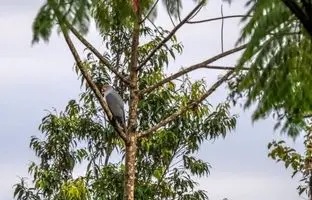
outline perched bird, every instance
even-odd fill
[[[121,97],[117,92],[117,91],[112,88],[112,86],[108,85],[104,85],[100,88],[102,95],[103,95],[112,114],[114,119],[123,127],[124,127],[125,123],[125,116],[124,107],[124,103]]]

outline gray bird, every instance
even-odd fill
[[[125,116],[124,107],[124,103],[120,95],[109,85],[104,85],[100,88],[101,90],[101,92],[104,97],[113,116],[116,121],[123,127],[124,127],[125,123]]]

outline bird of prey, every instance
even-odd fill
[[[125,116],[124,107],[124,103],[121,97],[116,90],[113,89],[112,86],[108,85],[104,85],[100,88],[102,95],[103,95],[112,114],[114,119],[123,127],[124,127],[125,123]]]

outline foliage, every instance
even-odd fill
[[[85,35],[88,31],[91,19],[94,20],[99,30],[103,35],[115,30],[115,28],[120,29],[128,28],[133,26],[133,19],[135,16],[132,9],[132,1],[128,0],[127,1],[121,0],[79,0],[75,1],[71,0],[58,0],[56,5],[56,0],[47,0],[40,9],[33,23],[33,43],[37,43],[41,39],[47,42],[55,25],[58,24],[56,14],[53,10],[53,7],[56,6],[63,18],[78,30],[81,34]],[[149,19],[154,20],[157,15],[157,6],[155,6],[159,0],[145,0],[140,2],[140,9],[144,16],[148,15]],[[175,18],[179,17],[182,7],[182,0],[161,0],[167,9],[168,13]],[[198,2],[201,0],[193,0],[193,2]]]
[[[114,131],[112,126],[107,122],[95,100],[94,95],[88,87],[81,95],[79,101],[71,100],[63,112],[53,112],[44,117],[40,129],[44,138],[32,137],[30,145],[40,159],[39,163],[32,162],[29,168],[33,183],[28,188],[24,181],[16,185],[14,196],[19,199],[122,199],[125,167],[122,163],[125,151],[124,144]],[[149,138],[142,138],[138,143],[137,169],[135,195],[137,199],[208,199],[207,195],[204,191],[196,189],[197,183],[193,180],[193,176],[203,177],[209,175],[209,164],[198,158],[196,154],[202,142],[224,136],[230,130],[235,127],[235,116],[230,116],[228,103],[220,104],[213,112],[211,104],[204,102],[160,129]],[[91,10],[90,15],[94,18],[102,36],[106,50],[105,56],[121,73],[126,74],[128,69],[129,61],[131,35],[131,8],[122,1],[112,1],[104,6],[99,6],[101,1],[86,1],[85,5]],[[145,130],[184,106],[190,101],[199,97],[206,92],[206,84],[201,80],[192,83],[188,77],[184,75],[182,82],[169,82],[165,85],[144,96],[138,105],[138,131]],[[170,59],[174,59],[176,55],[182,52],[182,46],[174,36],[169,42],[153,55],[139,75],[139,88],[143,89],[153,85],[165,78],[164,70],[168,65]],[[95,82],[113,84],[127,102],[129,98],[129,92],[123,83],[117,79],[115,75],[107,70],[104,64],[94,57],[91,51],[83,62]],[[138,47],[138,60],[143,60],[169,32],[159,27],[148,28],[145,24],[140,31],[141,36],[153,39],[148,42]],[[42,27],[34,31],[34,38],[44,37],[45,40],[50,32],[50,26],[46,28]],[[76,167],[86,165],[84,175],[77,177],[73,175]],[[88,22],[88,14],[81,14],[86,20],[73,21],[67,20],[75,26],[87,26],[79,23]],[[170,12],[177,12],[182,7],[180,3],[177,8],[168,7]],[[62,5],[67,5],[65,1],[61,1],[60,7],[62,12],[66,10]],[[45,25],[36,19],[34,24]],[[119,13],[112,12],[122,6]],[[53,5],[50,0],[45,8]],[[150,7],[148,0],[143,6]]]
[[[70,50],[76,61],[76,72],[81,78],[81,85],[87,84],[78,101],[72,99],[62,112],[51,112],[43,119],[39,129],[43,134],[42,138],[33,136],[29,145],[35,152],[40,162],[32,162],[29,167],[29,172],[32,177],[32,183],[28,187],[23,179],[15,187],[15,199],[71,199],[75,200],[98,199],[133,199],[133,187],[126,187],[127,191],[123,195],[125,183],[135,176],[135,195],[136,199],[207,199],[207,193],[197,188],[197,183],[193,180],[194,176],[200,177],[209,175],[209,164],[198,158],[196,154],[201,144],[207,140],[225,137],[226,133],[235,127],[236,116],[230,116],[228,102],[218,105],[215,109],[206,101],[194,102],[208,92],[204,80],[191,81],[187,75],[179,76],[180,80],[170,81],[151,91],[138,95],[137,100],[134,89],[136,85],[140,91],[153,86],[165,78],[164,70],[172,59],[182,52],[182,44],[168,31],[154,25],[152,19],[142,17],[156,16],[154,8],[158,1],[140,1],[138,14],[134,8],[138,1],[110,0],[90,0],[84,1],[48,0],[40,10],[33,24],[33,44],[41,39],[48,41],[54,26],[60,29]],[[128,104],[136,111],[129,121],[135,120],[134,126],[128,124],[130,133],[124,129],[125,137],[120,137],[104,114],[105,103],[98,106],[98,100],[104,99],[96,89],[97,84],[112,84]],[[102,38],[105,53],[96,53],[91,45],[81,39],[87,32],[92,18]],[[136,137],[135,133],[142,133],[178,111],[188,107],[192,104],[192,108],[180,113],[180,116],[157,129],[148,137]],[[72,33],[90,50],[83,61],[79,56],[68,32]],[[169,14],[178,19],[182,5],[182,1],[164,0]],[[128,138],[135,138],[136,143],[131,143],[132,147],[137,147],[137,155],[131,160],[136,162],[137,171],[128,169],[136,163],[123,162],[126,155],[136,155],[128,149]],[[147,43],[136,44],[136,38],[149,39]],[[77,167],[83,168],[83,174],[79,176],[75,175]],[[204,0],[195,8],[200,10]],[[143,62],[144,68],[138,67]]]
[[[122,162],[124,154],[124,146],[120,139],[112,129],[111,125],[105,121],[97,105],[92,98],[93,94],[89,92],[83,92],[79,101],[71,100],[63,112],[57,113],[56,111],[43,118],[40,128],[44,138],[32,137],[30,145],[40,160],[39,163],[32,162],[29,167],[29,171],[32,176],[33,184],[28,188],[24,181],[15,185],[15,199],[122,199],[123,192],[124,166]],[[193,176],[207,176],[209,172],[209,164],[199,159],[196,155],[201,143],[206,140],[225,136],[226,132],[235,127],[235,117],[228,115],[228,104],[221,104],[213,111],[207,101],[204,105],[187,113],[177,120],[160,130],[150,138],[143,138],[138,143],[136,194],[136,199],[207,199],[206,191],[196,190],[197,183],[193,181]],[[196,95],[204,91],[203,82],[192,84],[186,79],[186,84],[179,87],[170,85],[162,88],[147,96],[143,103],[139,105],[139,113],[140,129],[159,120],[178,107],[184,98],[190,98],[191,94]],[[77,177],[73,175],[76,167],[86,165],[84,175]],[[148,80],[157,80],[157,73],[147,75]]]
[[[312,16],[311,12],[312,7],[311,0],[299,0],[301,1],[293,0],[282,0],[283,2],[298,19],[302,25],[306,30],[311,37],[312,35],[312,31],[311,27],[312,21],[311,22]]]
[[[274,141],[269,143],[268,147],[270,151],[269,156],[270,157],[278,162],[283,162],[286,168],[291,168],[293,172],[292,177],[296,175],[300,175],[301,177],[300,181],[302,184],[297,187],[297,189],[300,195],[303,193],[307,194],[311,199],[312,185],[312,162],[311,158],[312,154],[312,137],[311,126],[306,128],[307,133],[305,136],[304,144],[305,150],[304,154],[297,153],[296,150],[287,146],[286,145],[285,141]]]
[[[257,108],[253,115],[254,120],[266,117],[273,111],[275,112],[278,120],[276,128],[285,122],[281,131],[287,132],[289,136],[296,137],[305,124],[304,116],[310,113],[312,106],[311,102],[312,98],[310,90],[312,77],[310,75],[312,70],[310,53],[312,47],[310,38],[302,26],[299,21],[281,1],[262,0],[262,1],[249,0],[247,4],[250,8],[246,16],[243,20],[246,24],[243,29],[241,37],[238,42],[248,41],[248,45],[238,63],[238,71],[236,81],[232,82],[231,86],[233,90],[232,97],[235,99],[243,94],[247,95],[247,101],[244,107],[248,107],[254,103],[259,102]],[[240,70],[244,67],[250,68],[247,72]]]

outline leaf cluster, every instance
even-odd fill
[[[298,153],[296,150],[286,145],[285,141],[274,141],[268,144],[268,148],[271,152],[267,155],[278,162],[283,162],[286,168],[291,168],[293,172],[292,173],[292,177],[299,175],[301,176],[300,183],[301,183],[297,188],[299,195],[304,193],[311,197],[311,193],[312,175],[312,162],[311,158],[312,154],[312,144],[311,125],[306,128],[307,133],[305,137],[304,143],[305,151],[303,154]]]
[[[253,115],[254,120],[266,117],[273,111],[277,113],[278,127],[284,122],[282,131],[287,133],[294,138],[303,128],[305,123],[303,119],[305,115],[311,111],[312,107],[311,102],[312,98],[310,90],[312,82],[311,73],[311,56],[310,54],[312,46],[311,41],[307,34],[298,20],[283,3],[282,1],[274,1],[266,0],[260,1],[250,0],[247,4],[250,8],[246,16],[243,20],[246,24],[242,30],[241,37],[238,42],[248,41],[248,46],[239,60],[236,80],[231,85],[233,90],[232,97],[239,97],[242,93],[247,96],[246,108],[257,102],[257,108]],[[243,68],[249,68],[248,72],[239,70]]]
[[[55,111],[49,113],[43,119],[39,129],[43,133],[41,137],[33,136],[29,145],[40,161],[30,163],[29,172],[32,177],[29,187],[22,178],[21,183],[15,185],[15,198],[19,200],[24,199],[122,199],[123,194],[125,167],[122,163],[125,156],[125,149],[124,144],[108,122],[96,100],[94,94],[87,86],[78,100],[71,100],[63,111],[59,112]],[[236,123],[236,116],[232,116],[229,112],[229,106],[227,102],[214,108],[207,101],[203,101],[174,120],[159,129],[148,138],[140,138],[137,142],[138,149],[136,162],[137,168],[135,194],[136,199],[208,199],[206,192],[198,189],[193,176],[203,177],[208,175],[210,166],[196,155],[202,143],[208,140],[225,137],[226,133],[234,128]],[[62,27],[63,33],[72,27],[79,30],[82,35],[86,34],[91,18],[94,20],[103,39],[105,50],[104,57],[108,62],[101,61],[100,57],[94,58],[92,53],[88,52],[86,59],[82,61],[83,72],[87,71],[92,79],[89,83],[113,84],[127,103],[129,96],[128,87],[117,78],[116,73],[109,72],[108,65],[127,78],[130,70],[130,43],[132,36],[132,30],[136,16],[133,12],[131,1],[111,0],[90,0],[86,1],[54,0],[48,0],[39,12],[34,23],[34,42],[38,42],[41,38],[47,41],[56,22]],[[186,75],[179,80],[169,82],[161,87],[140,96],[137,112],[137,133],[142,132],[199,98],[208,91],[203,80],[192,82]],[[158,46],[170,32],[159,27],[151,27],[142,21],[140,28],[140,38],[152,38],[146,43],[138,46],[137,56],[139,64],[150,56],[143,69],[139,71],[139,90],[145,89],[154,85],[165,78],[164,68],[168,66],[170,59],[175,59],[176,54],[182,53],[182,44],[173,36],[164,45]],[[171,1],[164,1],[170,14],[179,13],[182,6],[182,1]],[[158,1],[151,1],[147,0],[140,4],[140,11],[147,14]],[[84,166],[82,176],[75,176],[76,168]],[[158,47],[154,54],[148,54]],[[77,67],[76,72],[81,76]],[[79,59],[76,64],[81,64]]]
[[[43,135],[42,139],[33,136],[29,145],[35,152],[39,159],[38,163],[32,162],[29,167],[29,172],[32,176],[32,184],[29,188],[23,181],[15,186],[15,199],[60,199],[64,198],[75,199],[122,199],[123,194],[124,166],[122,162],[124,155],[124,145],[104,117],[91,92],[86,90],[81,96],[79,101],[71,100],[63,112],[52,112],[42,119],[42,123],[39,128]],[[138,141],[137,173],[136,188],[135,194],[137,199],[209,199],[204,191],[196,189],[197,183],[193,180],[193,176],[208,176],[210,165],[197,157],[196,153],[204,141],[222,136],[235,127],[236,119],[228,111],[229,107],[227,103],[221,104],[214,109],[207,101],[200,106],[193,109],[171,123],[159,130],[149,138],[143,138]],[[183,102],[199,96],[205,91],[205,85],[203,81],[192,83],[184,76],[184,84],[178,84],[170,83],[166,86],[146,95],[139,105],[138,112],[139,130],[156,123],[182,106]],[[165,75],[159,72],[151,74],[147,73],[143,76],[152,82]],[[73,175],[75,168],[86,164],[84,175],[77,177]]]

